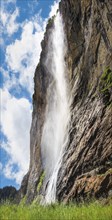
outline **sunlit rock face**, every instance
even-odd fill
[[[56,183],[56,199],[59,201],[79,201],[83,199],[94,197],[98,198],[111,196],[112,180],[112,127],[112,5],[111,1],[87,0],[89,1],[81,0],[62,0],[59,6],[59,11],[62,17],[63,23],[63,28],[66,39],[65,47],[67,52],[63,54],[66,68],[67,85],[69,89],[69,100],[73,100],[70,107],[69,135],[67,144],[63,152],[62,162],[58,171]],[[48,100],[48,90],[53,81],[53,76],[50,72],[49,68],[46,67],[46,59],[48,52],[51,34],[54,30],[54,18],[49,21],[44,38],[42,42],[42,51],[39,64],[36,69],[34,78],[35,88],[33,98],[33,108],[31,132],[30,155],[30,167],[28,173],[23,181],[21,192],[21,198],[26,194],[27,202],[32,202],[39,194],[44,199],[49,182],[46,185],[45,175],[42,175],[46,169],[45,166],[46,155],[42,154],[42,144],[43,130],[45,125]],[[44,150],[49,145],[44,143]],[[51,65],[51,59],[47,65],[47,67]],[[58,119],[60,120],[60,114]]]

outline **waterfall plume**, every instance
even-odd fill
[[[65,63],[65,56],[67,51],[67,47],[66,38],[64,31],[64,27],[62,18],[59,12],[58,13],[54,20],[54,26],[50,35],[48,45],[48,51],[45,64],[52,79],[52,81],[49,86],[47,92],[47,102],[45,120],[44,124],[43,129],[41,144],[41,151],[43,164],[45,172],[45,180],[47,184],[45,196],[45,203],[55,202],[56,198],[56,185],[58,172],[61,165],[61,162],[64,150],[68,142],[69,118],[70,120],[70,107],[69,94],[67,74],[67,67]]]

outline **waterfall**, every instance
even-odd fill
[[[62,18],[59,12],[55,18],[54,23],[54,27],[50,35],[48,45],[48,51],[46,59],[45,65],[52,79],[52,81],[49,86],[47,93],[47,98],[46,115],[44,124],[43,129],[41,144],[41,149],[43,165],[44,166],[46,183],[45,203],[55,202],[56,198],[56,185],[58,172],[61,165],[61,162],[64,150],[68,142],[68,133],[69,125],[70,111],[70,107],[68,87],[67,72],[67,68],[65,62],[65,57],[67,49],[66,39],[64,31],[64,27],[63,23]]]

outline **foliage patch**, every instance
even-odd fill
[[[99,89],[99,91],[103,98],[104,104],[108,105],[110,104],[110,100],[108,99],[110,99],[110,95],[112,90],[112,71],[109,66],[107,67],[106,68],[100,78]]]
[[[38,194],[42,186],[44,180],[45,174],[45,172],[43,171],[40,177],[39,182],[37,186],[37,192]]]

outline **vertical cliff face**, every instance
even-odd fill
[[[90,0],[88,1],[83,0],[81,1],[70,0],[64,1],[59,6],[65,20],[66,32],[68,40],[68,60],[67,58],[69,72],[71,77],[72,90],[73,94],[72,115],[71,119],[70,142],[64,156],[62,169],[60,169],[57,186],[57,198],[62,201],[76,200],[80,200],[81,198],[94,196],[99,197],[106,196],[111,194],[112,180],[111,174],[112,162],[112,83],[112,5],[111,1]]]
[[[41,153],[41,144],[42,130],[45,119],[46,101],[47,97],[46,97],[48,86],[51,81],[51,77],[48,71],[45,66],[45,62],[48,49],[48,40],[51,30],[53,26],[53,20],[50,20],[48,26],[47,24],[46,32],[44,38],[44,39],[41,44],[42,48],[41,56],[40,57],[40,61],[35,71],[34,80],[34,87],[33,102],[33,106],[32,121],[30,133],[30,165],[28,173],[27,173],[23,179],[20,190],[21,198],[23,198],[26,194],[27,202],[29,202],[33,201],[34,197],[37,193],[37,186],[39,182],[40,177],[43,172],[42,162]]]
[[[73,200],[79,200],[83,198],[94,196],[97,197],[108,196],[112,194],[111,190],[112,184],[111,173],[112,175],[112,5],[111,0],[66,0],[62,0],[59,6],[59,10],[63,18],[68,50],[65,59],[67,67],[69,85],[71,89],[70,93],[72,94],[71,114],[69,138],[69,142],[64,153],[61,167],[58,173],[56,192],[58,200],[67,202]],[[44,179],[43,175],[44,169],[42,162],[41,151],[41,145],[42,131],[45,119],[45,115],[47,100],[47,89],[52,81],[52,77],[48,68],[45,67],[45,62],[48,49],[48,45],[49,37],[54,25],[54,18],[48,22],[44,39],[42,43],[42,51],[39,63],[35,72],[34,82],[35,84],[35,89],[33,97],[33,108],[31,132],[30,155],[30,166],[28,174],[24,178],[21,187],[21,198],[26,194],[27,202],[31,202],[38,194],[42,194],[42,181],[44,183]]]

